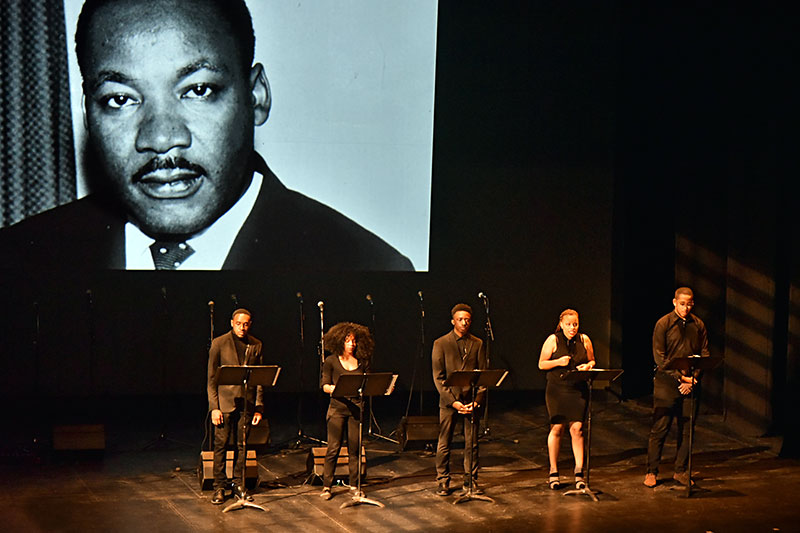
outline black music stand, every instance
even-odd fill
[[[691,356],[674,358],[667,363],[664,367],[665,370],[678,370],[686,373],[693,377],[695,370],[710,370],[722,363],[723,357],[718,357],[693,355]],[[695,396],[695,387],[693,385],[690,393],[689,442],[688,475],[688,481],[686,489],[686,498],[691,497],[693,487],[692,476],[692,456],[694,432]],[[679,416],[683,416],[682,412]]]
[[[244,455],[240,486],[242,491],[242,495],[237,495],[237,500],[223,509],[223,513],[244,508],[252,508],[267,511],[267,509],[254,503],[247,501],[245,481],[246,477],[247,449],[246,445],[247,435],[247,389],[251,386],[274,387],[280,373],[280,366],[273,366],[221,365],[217,371],[217,385],[244,385],[245,394],[244,409],[240,420],[243,425],[242,440],[242,451]]]
[[[363,503],[377,506],[383,508],[385,504],[365,497],[361,489],[361,458],[364,410],[364,397],[370,397],[391,394],[398,375],[390,372],[380,373],[344,374],[337,379],[332,397],[351,397],[358,396],[360,405],[357,469],[357,489],[351,500],[343,503],[340,508],[355,506]],[[352,438],[348,433],[348,440]]]
[[[476,391],[479,386],[488,388],[499,387],[509,372],[501,369],[486,370],[455,371],[445,380],[444,385],[450,387],[471,387],[471,398],[476,398]],[[465,455],[469,446],[469,473],[465,472],[469,479],[467,492],[456,499],[453,503],[456,504],[472,500],[479,500],[494,503],[492,498],[474,492],[474,482],[472,474],[472,469],[475,459],[471,453],[477,441],[475,429],[475,408],[470,413],[471,443],[465,443]]]
[[[592,397],[593,383],[597,380],[613,382],[624,372],[620,369],[604,369],[592,368],[592,369],[580,371],[576,370],[569,371],[563,374],[560,378],[566,381],[586,381],[588,385],[587,418],[587,444],[585,450],[585,487],[580,489],[572,489],[564,493],[565,496],[570,495],[586,495],[592,498],[595,502],[599,501],[595,494],[601,494],[601,491],[593,491],[589,486],[590,477],[591,437],[592,429],[591,425],[592,409]]]

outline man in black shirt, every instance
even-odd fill
[[[689,475],[686,471],[689,457],[689,415],[690,403],[683,400],[695,389],[695,398],[699,392],[699,373],[688,375],[677,370],[664,370],[667,363],[676,358],[694,355],[709,356],[706,326],[701,319],[691,313],[694,303],[692,290],[686,286],[677,289],[673,300],[674,310],[658,320],[655,326],[653,336],[653,355],[656,368],[654,379],[654,399],[653,424],[650,432],[648,446],[647,471],[644,484],[649,487],[656,487],[658,470],[665,440],[673,420],[677,416],[678,424],[677,451],[673,479],[684,485],[690,482]]]

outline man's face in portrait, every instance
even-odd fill
[[[84,112],[93,152],[114,195],[122,202],[130,218],[148,235],[190,235],[208,227],[238,199],[250,181],[254,126],[265,122],[269,109],[269,90],[260,64],[246,70],[232,30],[221,18],[213,6],[202,0],[122,0],[101,7],[91,21],[84,71]]]

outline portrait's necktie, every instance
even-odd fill
[[[150,247],[151,252],[156,270],[175,270],[190,256],[195,252],[186,242],[178,242],[156,241]]]

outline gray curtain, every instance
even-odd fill
[[[0,0],[0,227],[8,226],[29,216],[76,199],[75,163],[69,89],[63,0]]]

